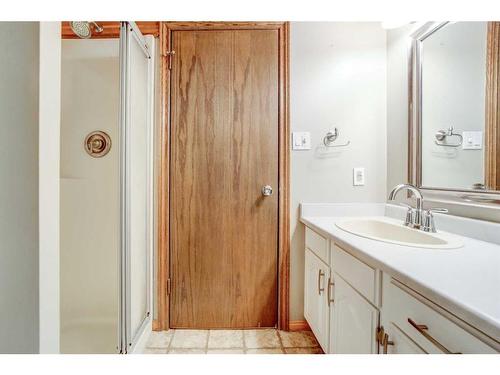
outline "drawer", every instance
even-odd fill
[[[348,253],[336,245],[333,245],[332,258],[332,269],[336,272],[355,289],[369,301],[375,305],[378,305],[376,297],[377,274],[377,270],[371,267]]]
[[[325,263],[329,264],[328,240],[314,231],[307,227],[306,226],[305,239],[305,243],[307,248],[308,248]]]
[[[441,354],[446,353],[497,353],[497,351],[473,335],[457,324],[415,297],[408,292],[402,289],[399,282],[392,279],[384,283],[383,292],[384,299],[383,314],[387,314],[387,321],[396,326],[427,353]]]

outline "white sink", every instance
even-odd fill
[[[337,227],[347,232],[363,237],[375,240],[406,246],[436,249],[450,249],[462,247],[463,245],[459,238],[450,234],[441,232],[435,233],[430,233],[406,227],[399,221],[385,217],[371,217],[367,218],[354,218],[335,223]]]

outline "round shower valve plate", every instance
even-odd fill
[[[92,157],[99,158],[104,156],[110,151],[111,147],[111,139],[108,134],[102,131],[95,131],[90,133],[89,133],[85,139],[84,146],[87,153]]]

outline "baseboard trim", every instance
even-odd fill
[[[298,320],[296,321],[290,321],[289,324],[289,330],[292,331],[311,331],[311,330],[306,320]]]
[[[289,331],[311,331],[311,329],[306,320],[297,320],[295,321],[290,321],[289,324]],[[165,330],[161,326],[157,320],[153,320],[152,325],[152,330],[155,331],[160,331]]]

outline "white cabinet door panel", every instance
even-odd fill
[[[337,354],[372,354],[377,353],[376,331],[379,319],[379,311],[364,298],[337,274],[333,273],[335,282],[334,295],[334,308],[333,325],[331,330],[333,347],[330,352]]]
[[[305,272],[304,311],[304,315],[319,343],[325,352],[328,352],[329,324],[329,310],[327,298],[327,292],[329,273],[329,267],[324,263],[314,254],[308,249],[305,250]]]

